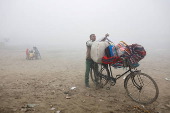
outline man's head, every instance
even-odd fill
[[[91,40],[94,41],[96,40],[96,38],[95,34],[91,34],[90,37]]]

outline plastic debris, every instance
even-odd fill
[[[60,113],[60,111],[55,112],[58,113]]]
[[[70,99],[71,98],[66,96],[66,99]]]
[[[100,101],[104,101],[105,100],[99,99]]]
[[[140,105],[143,107],[144,109],[144,105]]]
[[[27,107],[30,108],[34,107],[38,104],[28,104]]]
[[[77,87],[72,87],[71,90],[75,89]]]
[[[52,107],[51,110],[54,110],[56,108]]]
[[[170,81],[170,79],[166,78],[164,79],[168,81],[169,79]]]

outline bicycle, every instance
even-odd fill
[[[133,100],[136,102],[143,104],[150,104],[154,102],[158,97],[159,93],[159,90],[157,85],[155,81],[148,75],[144,73],[141,73],[141,70],[137,70],[137,68],[132,69],[130,65],[127,64],[127,66],[129,69],[127,71],[120,75],[116,75],[116,77],[113,77],[111,67],[109,64],[97,64],[98,66],[97,72],[94,70],[96,65],[94,65],[95,63],[91,66],[90,73],[92,81],[96,84],[96,87],[100,86],[104,87],[106,84],[110,84],[110,86],[105,89],[110,90],[111,85],[112,86],[114,86],[115,85],[117,80],[129,72],[131,73],[127,75],[124,81],[124,87],[128,96]],[[96,79],[97,77],[97,81]],[[98,89],[97,87],[96,89]],[[136,94],[137,93],[139,94]]]

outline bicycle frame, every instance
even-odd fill
[[[141,71],[136,69],[135,71],[132,71],[131,67],[129,66],[128,65],[129,69],[121,75],[116,75],[115,79],[112,74],[111,66],[108,64],[101,64],[105,67],[100,70],[102,71],[103,69],[104,71],[104,68],[107,68],[109,72],[108,73],[108,80],[112,80],[110,79],[114,80],[115,84],[117,80],[129,72],[132,72],[126,76],[128,76],[132,73],[135,73]],[[138,85],[134,79],[133,75],[132,77],[131,75],[132,82],[134,85],[135,87],[136,85],[136,89],[137,87],[140,91],[142,88],[142,86]],[[124,83],[125,85],[126,80],[125,78]],[[143,83],[141,80],[142,84],[143,84]],[[109,69],[108,67],[109,65]],[[118,76],[118,77],[117,78],[117,76]],[[141,83],[140,82],[140,84],[141,84]]]
[[[117,80],[129,72],[132,72],[131,67],[129,65],[129,69],[121,75],[115,75],[119,77],[114,78],[112,74],[111,66],[109,64],[103,64],[102,64],[106,69],[107,67],[109,71],[109,76],[108,74],[109,78],[112,77],[116,80]],[[109,65],[109,69],[108,66],[108,65]]]

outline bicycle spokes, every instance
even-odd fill
[[[132,82],[135,88],[136,88],[140,91],[141,91],[143,86],[142,83],[144,82],[141,83],[142,80],[140,76],[141,75],[133,75],[131,76]],[[136,77],[137,76],[137,77],[139,81],[137,83],[137,80],[135,80],[135,76]]]
[[[136,73],[131,73],[125,81],[125,88],[127,93],[134,101],[144,104],[149,104],[153,102],[157,99],[159,92],[156,82],[149,76],[143,73],[138,72]]]

